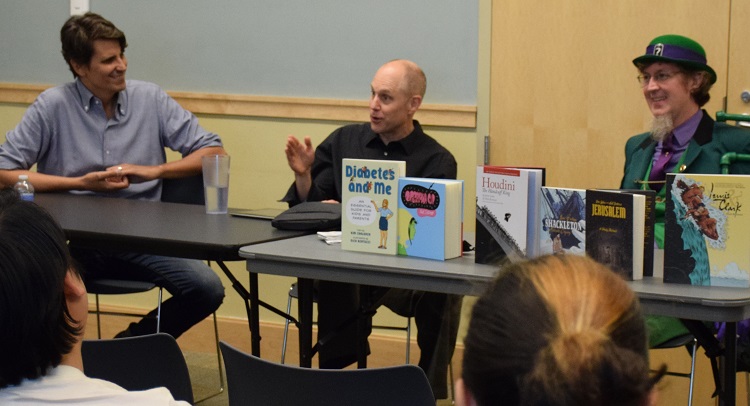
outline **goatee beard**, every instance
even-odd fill
[[[663,115],[659,116],[655,116],[652,122],[651,129],[651,138],[658,142],[663,141],[667,135],[673,131],[674,127],[672,117],[669,115]]]

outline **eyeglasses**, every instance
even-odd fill
[[[637,78],[642,87],[646,87],[652,79],[658,84],[662,84],[677,75],[683,72],[679,71],[676,71],[674,72],[658,72],[654,75],[646,74],[645,73],[637,76]]]

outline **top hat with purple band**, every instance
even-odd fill
[[[710,76],[710,80],[712,84],[716,82],[716,73],[711,67],[707,65],[707,60],[705,52],[702,46],[692,39],[678,35],[664,35],[654,38],[647,47],[645,55],[636,58],[632,61],[638,68],[657,62],[669,62],[684,66],[691,69],[706,71]]]

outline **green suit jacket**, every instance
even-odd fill
[[[725,153],[732,152],[750,154],[750,131],[744,128],[732,126],[722,123],[717,123],[703,110],[703,117],[685,152],[683,162],[685,169],[679,172],[690,173],[715,174],[721,173],[720,160]],[[650,138],[650,133],[644,133],[632,137],[626,142],[625,151],[626,160],[620,188],[627,189],[640,188],[640,184],[636,182],[644,179],[654,153],[657,142]],[[743,174],[750,174],[750,162],[735,162],[730,169],[730,173]]]
[[[683,168],[676,168],[678,172],[689,173],[716,174],[721,173],[720,160],[725,153],[732,152],[750,154],[750,130],[716,122],[703,110],[703,116],[682,160]],[[631,137],[627,142],[625,148],[626,162],[620,188],[625,189],[641,188],[640,181],[647,177],[647,171],[652,160],[657,142],[651,138],[650,133],[644,133]],[[678,319],[660,316],[648,316],[647,321],[647,326],[649,333],[649,345],[653,347],[681,334],[689,332]],[[741,174],[750,174],[750,162],[736,162],[730,166],[730,173]],[[662,224],[656,224],[655,231],[663,233],[663,216],[656,220]]]

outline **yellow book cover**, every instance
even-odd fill
[[[750,175],[667,174],[667,199],[665,217],[664,282],[709,286],[750,287],[750,257],[747,238],[750,228]]]

